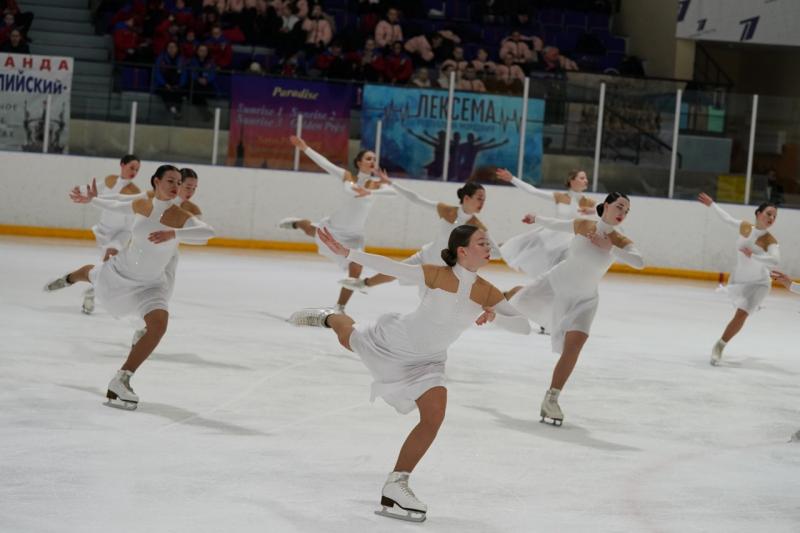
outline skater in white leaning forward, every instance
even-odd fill
[[[420,522],[426,518],[427,506],[418,499],[408,486],[409,475],[433,442],[442,423],[446,409],[445,366],[448,348],[473,323],[481,325],[494,320],[505,329],[522,334],[530,333],[530,325],[506,300],[499,290],[477,275],[477,270],[487,264],[490,258],[490,244],[486,234],[475,226],[462,225],[452,230],[448,245],[440,254],[447,266],[408,264],[344,247],[324,227],[318,230],[319,240],[337,255],[408,283],[417,284],[421,290],[421,302],[415,311],[405,315],[395,313],[383,314],[373,325],[357,325],[349,315],[334,313],[333,309],[308,309],[294,313],[290,319],[293,324],[332,328],[344,348],[358,354],[373,376],[372,397],[380,396],[403,415],[418,408],[420,420],[405,440],[395,465],[382,490],[380,515]]]
[[[637,269],[643,268],[644,262],[633,242],[614,229],[625,220],[630,208],[628,196],[615,192],[608,195],[603,203],[595,207],[600,220],[575,219],[563,220],[529,214],[524,218],[527,222],[541,225],[552,230],[574,233],[567,258],[527,286],[513,288],[507,295],[512,305],[528,316],[534,322],[544,325],[551,333],[552,351],[561,355],[554,369],[550,386],[541,405],[541,422],[549,421],[560,426],[564,417],[558,402],[559,395],[571,374],[589,334],[599,301],[598,284],[616,258]]]
[[[108,385],[107,396],[110,405],[131,409],[137,408],[139,398],[131,387],[130,380],[133,374],[155,349],[166,331],[168,320],[168,302],[171,289],[166,269],[176,252],[178,243],[205,244],[213,234],[213,228],[173,203],[178,192],[181,176],[177,168],[171,165],[161,165],[150,180],[155,193],[153,198],[139,199],[129,202],[98,198],[96,183],[92,183],[85,194],[77,187],[69,194],[75,203],[88,203],[105,210],[134,216],[130,242],[119,253],[100,265],[86,265],[45,285],[45,291],[54,291],[79,282],[89,282],[95,287],[98,298],[105,308],[117,318],[136,314],[145,321],[146,332],[132,347],[126,360]]]

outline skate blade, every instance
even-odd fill
[[[104,405],[118,409],[130,411],[136,410],[138,403],[119,399],[115,393],[108,391],[107,394],[107,399]]]
[[[373,512],[377,515],[400,520],[418,523],[424,522],[426,519],[426,513],[418,511],[405,510],[398,506],[397,509],[404,514],[400,514],[399,512],[391,512],[387,506],[383,506],[381,510]]]
[[[552,425],[556,427],[560,427],[563,423],[563,419],[555,419],[547,417],[542,415],[540,421],[540,423]]]

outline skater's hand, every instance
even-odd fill
[[[151,233],[148,237],[149,241],[156,244],[166,242],[170,240],[175,238],[176,235],[174,230],[160,230]]]
[[[534,224],[535,222],[535,214],[531,213],[527,214],[523,217],[522,222],[526,224]]]
[[[85,194],[81,191],[81,188],[77,186],[72,189],[69,194],[71,200],[76,203],[88,203],[94,198],[98,196],[98,193],[96,183],[96,179],[93,179],[90,185],[87,186],[87,190]]]
[[[114,248],[109,248],[105,250],[105,253],[103,258],[103,262],[105,262],[112,257],[118,254],[118,250]]]
[[[499,180],[502,181],[507,182],[511,182],[514,176],[511,173],[511,172],[506,169],[502,169],[498,168],[496,171],[496,175]]]
[[[321,241],[334,253],[341,256],[346,257],[349,255],[350,250],[337,241],[326,228],[318,228],[317,233]]]
[[[496,314],[493,307],[483,307],[484,311],[476,320],[476,325],[481,326],[489,322],[495,321]]]
[[[377,172],[380,184],[391,185],[392,183],[385,170],[386,169],[379,169]]]
[[[355,197],[360,198],[365,197],[371,195],[371,192],[367,189],[361,186],[353,184],[352,188],[356,193]]]
[[[750,258],[753,254],[752,250],[748,248],[745,247],[740,249],[740,252],[744,254],[746,257]]]
[[[705,193],[700,193],[698,196],[698,200],[705,205],[710,207],[712,205],[713,201],[713,200],[710,196]]]
[[[292,145],[301,150],[304,151],[308,148],[308,146],[302,138],[293,135],[289,137],[289,139]]]
[[[604,234],[594,232],[587,236],[592,243],[593,244],[602,250],[609,251],[612,247],[612,243],[608,236]]]
[[[792,279],[784,273],[776,270],[772,270],[770,274],[773,280],[778,282],[788,289],[792,284]]]

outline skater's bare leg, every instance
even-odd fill
[[[367,287],[373,287],[382,284],[390,282],[396,279],[394,277],[379,273],[370,277],[365,279],[365,283]]]
[[[132,348],[127,359],[121,369],[135,372],[138,368],[151,354],[160,341],[166,331],[168,322],[168,311],[158,309],[150,312],[144,316],[146,332]]]
[[[585,343],[588,338],[588,334],[578,331],[568,331],[565,336],[564,347],[561,356],[558,361],[554,370],[551,383],[551,388],[561,390],[570,376],[577,362],[580,353]]]
[[[420,421],[410,432],[401,449],[394,470],[396,472],[412,472],[416,465],[426,452],[434,440],[443,421],[445,415],[447,399],[447,391],[445,387],[438,386],[430,389],[416,400],[420,416]]]
[[[348,266],[348,276],[352,278],[359,278],[363,269],[362,265],[355,263],[350,262]],[[351,289],[342,288],[337,303],[337,305],[345,306],[347,304],[353,293]]]
[[[316,234],[316,228],[310,220],[304,219],[294,223],[294,227],[304,232],[308,237],[314,238]]]
[[[748,316],[747,312],[741,309],[737,309],[734,316],[728,324],[722,336],[722,340],[726,343],[730,341],[742,328]]]
[[[354,320],[346,314],[333,314],[328,317],[325,324],[332,329],[337,336],[339,341],[342,346],[351,351],[350,342],[349,340],[353,330]]]
[[[86,265],[68,274],[67,281],[71,284],[78,282],[89,282],[89,273],[94,266],[90,264],[91,265]]]

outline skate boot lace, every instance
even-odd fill
[[[398,483],[400,487],[400,488],[404,495],[409,497],[416,501],[418,501],[415,495],[408,485],[408,481],[399,481]]]
[[[129,383],[130,377],[128,374],[125,374],[121,376],[120,380],[123,385],[129,392],[134,393],[133,389],[132,388]]]

